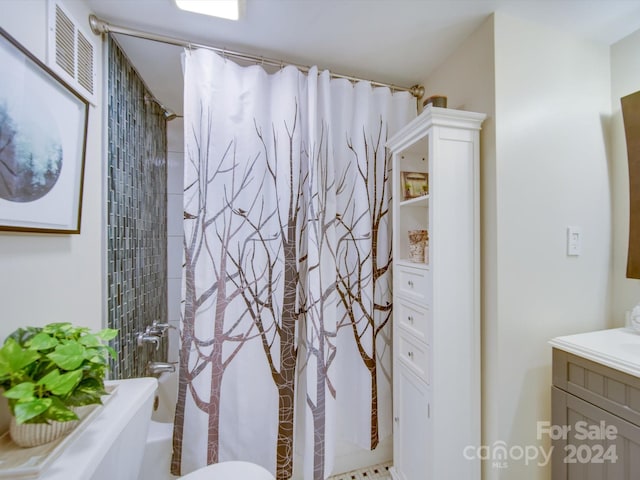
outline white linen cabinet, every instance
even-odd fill
[[[387,145],[393,156],[392,171],[393,273],[393,366],[394,464],[391,470],[394,480],[479,480],[481,473],[476,453],[481,441],[480,350],[479,134],[484,114],[429,106],[419,116],[388,140]],[[423,260],[420,243],[411,245],[409,231],[415,241],[424,229],[428,232],[428,244]]]

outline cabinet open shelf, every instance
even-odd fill
[[[410,206],[423,207],[427,207],[428,205],[429,198],[429,194],[428,194],[418,197],[406,200],[399,202],[399,206],[401,207]]]
[[[397,266],[401,266],[415,268],[427,271],[429,270],[429,264],[427,263],[419,263],[411,261],[407,259],[398,259],[394,262]]]

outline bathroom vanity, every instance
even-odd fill
[[[555,338],[549,342],[553,348],[552,425],[551,436],[553,448],[552,459],[552,480],[586,479],[595,480],[628,480],[640,478],[640,334],[628,328],[618,328]]]

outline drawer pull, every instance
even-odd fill
[[[395,423],[399,423],[399,418],[400,417],[396,416],[394,418]]]
[[[413,288],[414,284],[412,280],[408,280],[410,281],[407,281],[408,286],[411,288]]]
[[[407,318],[408,322],[413,324],[414,320],[413,316],[409,315]]]
[[[413,359],[414,353],[411,351],[410,350],[407,354],[407,356],[411,359]]]

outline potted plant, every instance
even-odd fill
[[[92,334],[88,328],[75,326],[70,323],[52,323],[41,327],[19,328],[7,337],[0,351],[0,385],[4,390],[3,395],[7,398],[12,415],[10,431],[13,441],[21,446],[33,446],[49,442],[71,431],[78,423],[77,407],[102,403],[101,397],[106,394],[104,382],[110,356],[116,356],[115,351],[104,343],[116,337],[117,330],[105,329]]]

